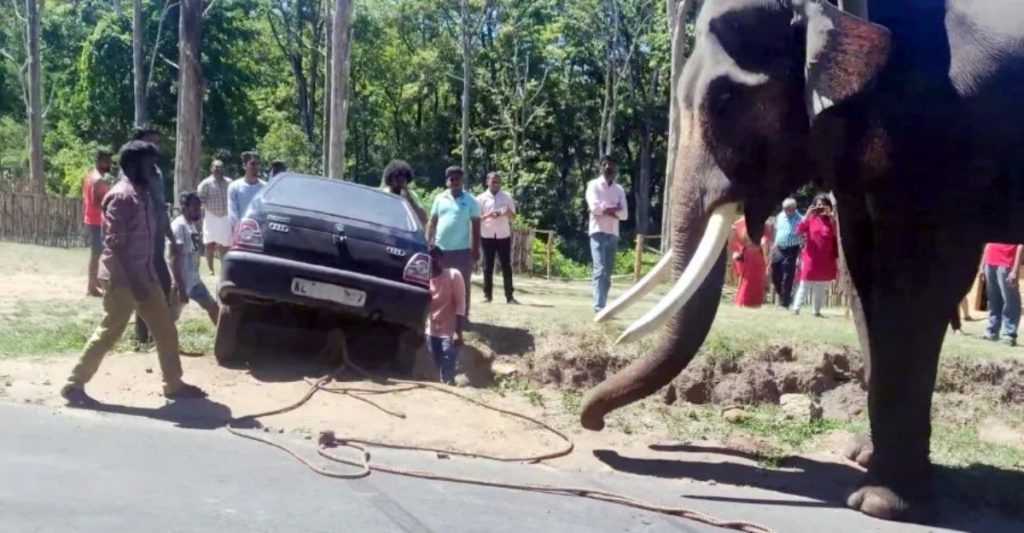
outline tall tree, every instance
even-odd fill
[[[331,90],[330,95],[331,107],[330,128],[329,177],[335,179],[343,179],[345,171],[345,142],[348,105],[348,86],[353,0],[335,0],[335,4],[331,32]]]
[[[174,193],[176,199],[182,193],[196,190],[201,172],[203,85],[201,66],[203,0],[182,0],[180,4],[179,27],[179,55],[178,66],[179,76],[174,177],[175,182]]]
[[[144,23],[142,7],[142,0],[133,0],[132,38],[134,107],[134,124],[138,127],[146,122],[146,83],[144,71],[144,56],[143,45]],[[120,0],[115,0],[115,5],[120,6]]]
[[[273,38],[279,50],[287,61],[294,80],[294,100],[298,114],[299,124],[311,146],[315,141],[318,111],[317,98],[318,79],[320,75],[319,61],[321,54],[319,46],[329,21],[325,17],[325,11],[319,7],[319,0],[274,0],[264,8]]]
[[[324,75],[324,94],[328,96],[323,99],[323,106],[321,131],[324,132],[322,139],[321,155],[322,161],[321,167],[325,173],[329,170],[330,137],[329,133],[330,127],[331,99],[329,95],[332,94],[331,75],[331,56],[333,33],[327,32],[324,37],[323,42],[325,62]],[[333,21],[332,0],[323,0],[324,12],[324,19]]]
[[[461,101],[461,164],[464,172],[468,172],[469,156],[469,150],[471,99],[472,76],[473,72],[471,33],[471,20],[468,0],[460,0],[461,28],[461,42],[463,70],[463,87]]]
[[[41,194],[45,192],[44,158],[43,149],[43,115],[40,41],[41,9],[37,5],[36,0],[26,0],[26,9],[29,71],[28,88],[29,141],[30,157],[29,161],[30,187],[33,193]]]

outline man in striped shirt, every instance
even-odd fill
[[[788,198],[782,204],[783,210],[776,217],[775,239],[772,251],[770,264],[772,283],[778,297],[778,302],[781,307],[789,309],[792,305],[793,287],[797,261],[799,257],[803,240],[796,230],[803,217],[797,210],[796,201],[792,198]]]
[[[228,189],[232,181],[225,176],[225,165],[220,159],[212,161],[211,174],[198,185],[198,196],[201,201],[204,215],[203,224],[203,240],[208,267],[211,275],[214,275],[214,256],[217,251],[223,259],[231,244],[232,234],[231,222],[228,216]]]

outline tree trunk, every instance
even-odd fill
[[[618,96],[618,84],[617,80],[613,80],[611,89],[606,126],[604,154],[611,154],[613,150],[614,140],[614,128]]]
[[[29,61],[29,98],[28,102],[30,154],[30,186],[33,193],[41,194],[45,193],[45,184],[43,146],[43,108],[41,90],[42,83],[41,75],[40,29],[41,9],[37,7],[37,0],[26,0],[26,12]]]
[[[132,25],[133,43],[134,113],[134,123],[136,127],[143,125],[146,120],[146,83],[144,70],[143,43],[144,23],[141,0],[133,0],[133,21]],[[120,0],[115,0],[115,5],[120,6]]]
[[[121,0],[113,0],[113,6],[115,13],[116,17],[120,17],[123,13]]]
[[[645,99],[640,148],[640,165],[638,181],[634,184],[635,210],[635,225],[637,234],[647,235],[650,209],[650,199],[652,176],[653,155],[652,151],[654,122],[653,109],[659,81],[659,71],[655,70],[652,74],[651,82]]]
[[[353,12],[353,0],[335,0],[334,14],[332,19],[331,86],[330,98],[331,102],[329,166],[329,178],[343,179],[345,170],[345,141],[348,105],[348,87],[351,27]]]
[[[597,155],[599,158],[604,155],[605,139],[609,117],[609,111],[612,104],[612,89],[614,73],[614,68],[612,64],[612,56],[609,51],[607,55],[607,65],[605,80],[604,96],[599,129],[598,137]]]
[[[179,79],[177,113],[176,152],[174,171],[174,186],[175,199],[185,192],[191,192],[196,190],[201,171],[200,162],[202,143],[202,126],[203,84],[201,69],[202,22],[203,0],[182,0],[180,4],[179,35]]]
[[[333,37],[332,32],[328,31],[325,36],[324,43],[324,55],[327,59],[324,66],[324,93],[322,127],[322,172],[326,174],[329,168],[330,126],[331,94],[332,95],[331,74],[331,45]],[[324,0],[325,8],[325,20],[332,21],[331,0]]]
[[[671,57],[669,119],[666,160],[665,183],[664,187],[662,208],[661,249],[663,253],[672,247],[672,191],[674,179],[674,171],[678,148],[679,110],[677,100],[677,90],[678,80],[684,64],[684,48],[686,13],[691,2],[687,0],[667,0],[669,31],[671,42]]]
[[[472,53],[470,39],[470,27],[468,0],[460,0],[462,39],[463,67],[463,80],[461,128],[461,164],[464,172],[468,172],[469,150],[469,137],[472,75]]]
[[[289,61],[291,65],[296,82],[296,101],[300,124],[300,126],[306,136],[308,142],[312,143],[314,140],[312,109],[309,102],[310,97],[309,82],[306,77],[306,73],[303,63],[303,58],[301,54],[294,54],[289,57]]]

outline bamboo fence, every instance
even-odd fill
[[[75,198],[4,192],[0,192],[0,240],[48,246],[71,247],[78,247],[86,245],[82,229],[82,206],[81,199]]]

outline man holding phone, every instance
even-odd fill
[[[518,303],[513,296],[513,289],[511,259],[511,226],[516,214],[515,202],[508,194],[501,190],[502,182],[497,172],[489,172],[486,177],[486,190],[476,197],[481,209],[481,244],[484,256],[484,293],[486,302],[491,302],[493,294],[493,276],[496,256],[500,258],[506,302],[510,304]]]

